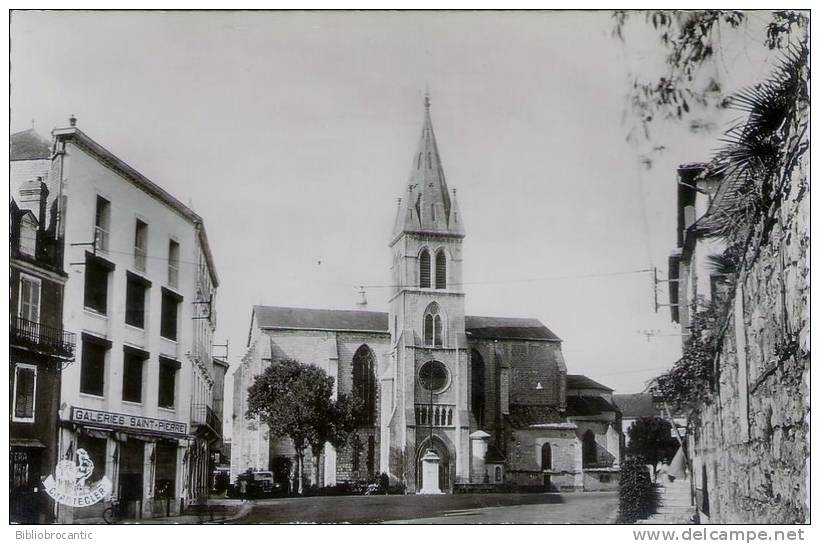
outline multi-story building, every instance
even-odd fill
[[[63,291],[67,276],[55,253],[56,242],[53,231],[47,231],[44,219],[47,188],[39,178],[23,184],[20,191],[30,209],[21,209],[13,198],[10,205],[10,351],[9,380],[10,493],[9,512],[11,521],[21,523],[41,523],[53,521],[54,511],[42,486],[42,480],[53,473],[58,458],[57,435],[57,414],[60,401],[59,390],[62,369],[74,359],[75,335],[64,330],[62,322]]]
[[[188,503],[207,497],[209,444],[219,438],[222,426],[213,411],[214,372],[210,349],[216,324],[215,300],[218,280],[201,216],[79,130],[74,117],[67,128],[55,129],[43,178],[48,181],[47,220],[63,243],[60,262],[67,272],[62,318],[66,329],[76,332],[80,340],[76,362],[63,370],[59,411],[58,457],[73,460],[81,449],[93,464],[92,482],[107,476],[127,515],[147,517],[177,513]],[[57,506],[61,522],[100,516],[104,503],[83,507]]]

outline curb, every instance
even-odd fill
[[[238,520],[248,515],[252,511],[253,507],[253,501],[248,501],[250,502],[243,503],[236,514],[222,519],[218,521],[215,520],[213,523],[218,524],[224,524],[224,523]]]

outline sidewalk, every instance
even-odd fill
[[[641,524],[692,524],[691,517],[695,512],[695,508],[691,503],[691,494],[690,481],[686,479],[677,479],[673,482],[665,481],[659,489],[660,495],[660,505],[657,512],[645,520],[640,520],[635,523]]]
[[[222,524],[239,518],[247,514],[252,508],[252,502],[230,499],[215,498],[210,500],[204,505],[190,505],[182,515],[166,517],[144,518],[126,518],[115,522],[120,525],[182,525],[205,524]],[[82,524],[92,525],[97,524],[106,524],[102,518],[90,518],[82,520]]]

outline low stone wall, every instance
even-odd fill
[[[607,469],[585,469],[583,476],[583,485],[584,491],[617,491],[619,487],[620,475],[620,469],[609,468]]]

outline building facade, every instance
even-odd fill
[[[214,377],[211,346],[216,323],[215,301],[218,281],[202,218],[82,132],[73,117],[68,128],[55,129],[42,177],[48,190],[45,219],[62,243],[57,250],[59,263],[67,272],[61,318],[65,328],[78,335],[77,361],[63,369],[56,426],[58,459],[73,462],[86,455],[94,468],[87,481],[110,480],[125,515],[136,518],[177,514],[186,504],[207,498],[209,475],[209,444],[220,437],[221,425],[212,410]],[[99,516],[106,505],[102,501],[87,507],[56,506],[58,521],[65,522]],[[23,167],[31,169],[32,160],[16,161],[12,155],[12,179]]]
[[[603,448],[615,451],[601,462],[617,467],[618,451],[611,398],[601,401],[612,409],[582,414],[567,406],[567,373],[559,338],[537,319],[466,316],[464,306],[462,242],[466,235],[455,192],[448,189],[426,98],[422,131],[412,162],[409,184],[400,200],[389,244],[393,285],[388,312],[305,309],[258,306],[253,309],[247,353],[234,376],[232,479],[247,469],[271,470],[287,479],[293,453],[288,440],[269,436],[263,422],[245,419],[247,389],[264,367],[286,357],[321,366],[335,380],[338,392],[357,395],[365,401],[366,415],[348,444],[338,452],[328,445],[321,460],[321,486],[342,480],[361,480],[384,472],[412,493],[424,487],[421,466],[423,456],[432,450],[439,458],[439,488],[447,493],[472,485],[509,485],[556,489],[584,489],[583,435],[592,429],[593,440]],[[595,395],[612,397],[606,387]],[[312,476],[309,463],[305,473]]]
[[[57,416],[60,400],[59,393],[62,369],[73,361],[77,336],[64,330],[62,321],[63,291],[67,276],[54,251],[57,245],[53,231],[47,231],[44,218],[47,189],[41,180],[35,179],[24,185],[22,192],[29,206],[34,198],[35,209],[20,209],[13,198],[10,205],[10,347],[9,384],[10,494],[9,509],[10,521],[18,523],[46,523],[54,520],[54,509],[42,487],[42,480],[54,472],[58,455],[57,432]]]

